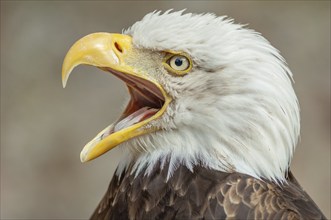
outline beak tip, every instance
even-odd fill
[[[84,163],[87,161],[85,155],[80,154],[80,160],[83,164]]]
[[[81,151],[80,155],[80,159],[82,163],[84,163],[90,160],[88,158],[87,156],[88,154],[85,148]]]
[[[65,70],[62,70],[62,84],[63,88],[65,88],[69,77],[71,72],[72,71],[69,72]]]
[[[66,86],[66,82],[64,81],[62,81],[62,85],[64,89]]]

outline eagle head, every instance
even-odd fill
[[[134,170],[138,173],[144,169],[148,173],[157,164],[162,164],[166,161],[170,161],[168,176],[181,164],[192,170],[198,164],[209,168],[226,172],[241,172],[255,177],[278,181],[284,181],[299,136],[300,125],[298,101],[292,86],[292,75],[281,55],[269,42],[258,33],[234,22],[226,17],[217,17],[212,14],[197,14],[168,11],[164,13],[156,11],[146,15],[142,20],[137,22],[121,34],[99,33],[91,34],[77,41],[68,52],[63,63],[62,78],[64,87],[73,68],[81,64],[92,65],[113,74],[125,82],[130,95],[130,99],[124,111],[118,120],[102,131],[83,148],[80,159],[84,162],[91,160],[117,146],[125,149],[126,157],[119,166],[119,170],[125,169],[128,164],[134,163]]]

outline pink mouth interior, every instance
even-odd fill
[[[113,131],[116,132],[123,129],[147,119],[151,117],[157,113],[159,109],[156,109],[148,107],[144,107],[134,112],[130,115],[124,118],[115,124]]]
[[[102,139],[111,134],[145,120],[151,117],[157,113],[161,109],[165,102],[165,98],[160,90],[156,85],[149,81],[124,73],[108,69],[108,71],[112,73],[119,78],[124,81],[127,85],[131,98],[125,110],[122,114],[118,121],[113,126],[108,129],[101,135],[101,139]]]

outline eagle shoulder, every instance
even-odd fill
[[[104,197],[91,217],[91,219],[228,219],[325,219],[322,213],[309,196],[299,185],[290,172],[287,184],[279,185],[269,181],[263,181],[241,173],[227,173],[208,169],[201,166],[195,166],[193,172],[183,166],[179,166],[175,171],[171,177],[167,180],[167,166],[163,169],[158,166],[148,175],[141,171],[138,175],[131,173],[132,166],[131,166],[119,176],[114,176]]]

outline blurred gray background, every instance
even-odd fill
[[[330,1],[281,1],[277,2],[249,1],[162,1],[156,2],[148,1],[96,2],[82,1],[53,1],[1,1],[1,219],[27,218],[34,219],[85,219],[89,217],[106,190],[116,165],[120,159],[121,152],[116,149],[92,162],[80,164],[79,154],[83,146],[101,130],[115,120],[120,114],[127,94],[124,85],[112,76],[91,67],[80,67],[74,71],[65,90],[61,84],[61,67],[64,56],[71,45],[79,38],[93,32],[120,32],[148,13],[156,9],[180,9],[187,8],[187,12],[211,12],[232,17],[239,23],[248,24],[252,28],[262,33],[284,56],[294,74],[296,91],[301,105],[302,135],[292,163],[292,169],[298,180],[320,207],[328,218],[330,218]]]

